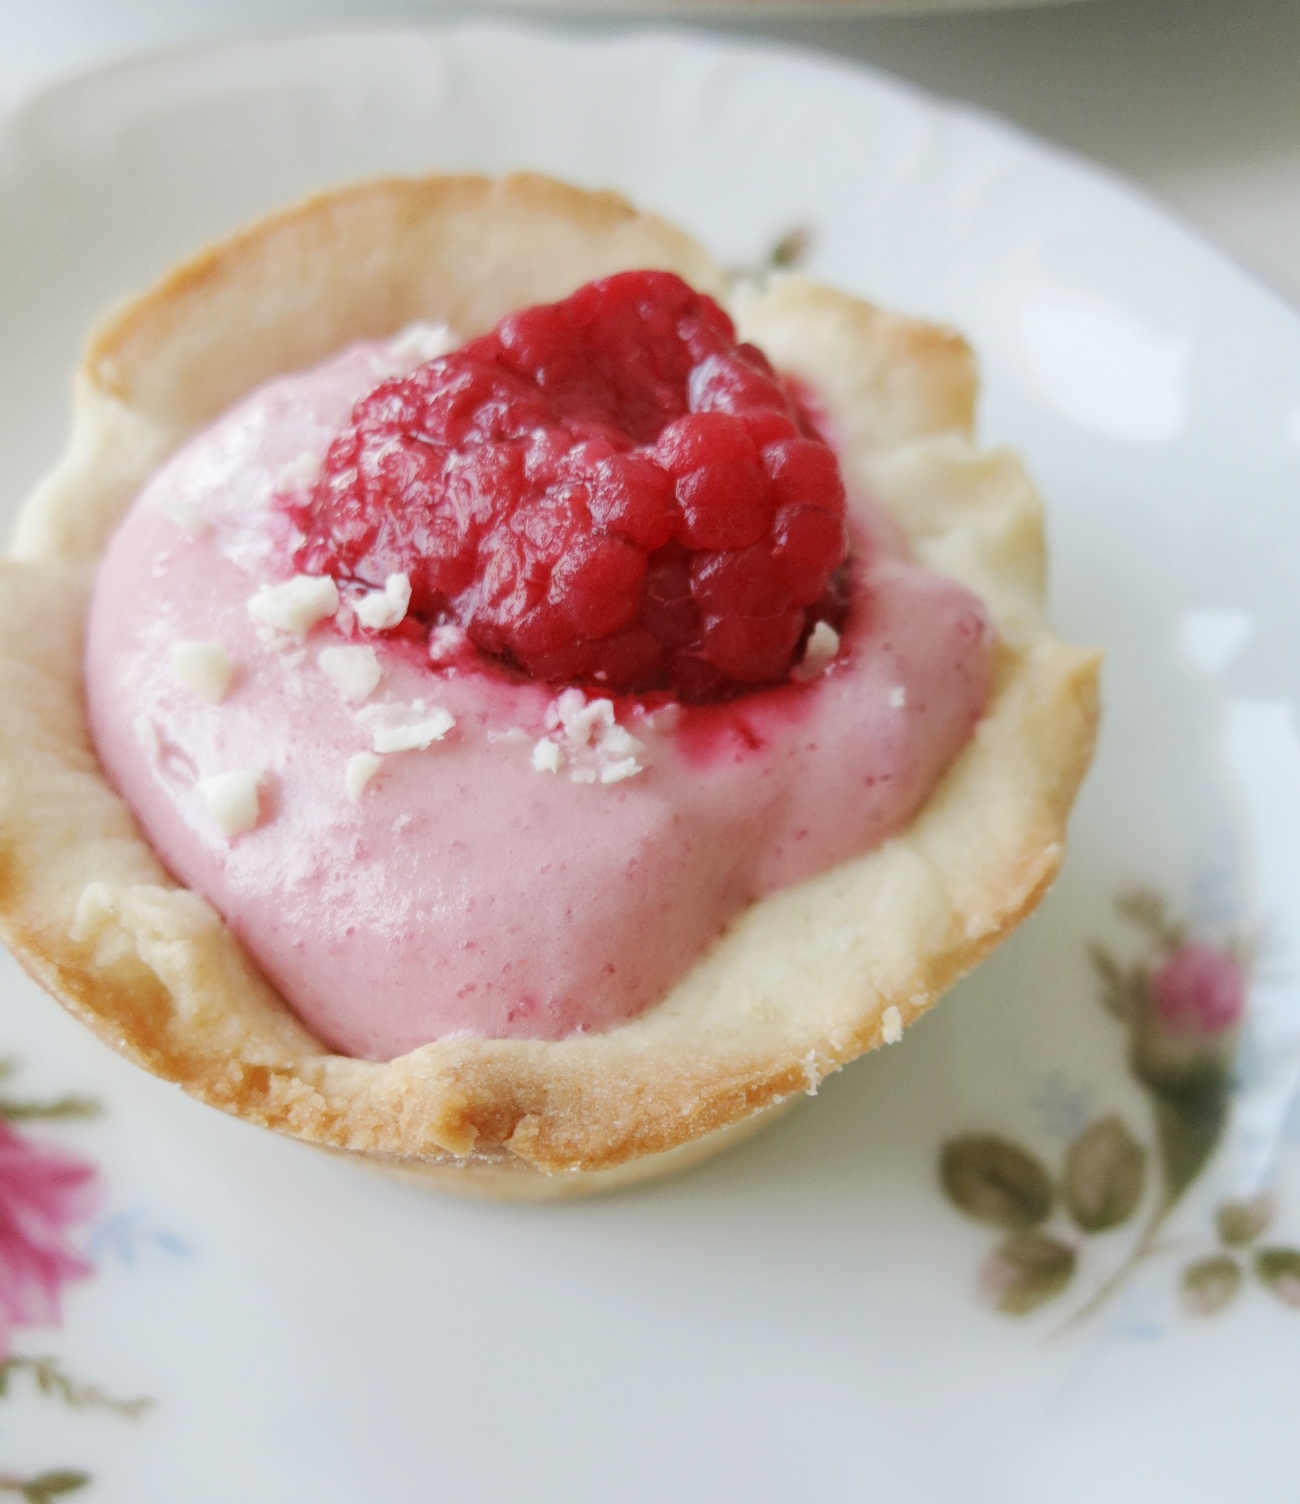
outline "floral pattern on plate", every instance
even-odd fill
[[[11,1398],[15,1379],[25,1375],[42,1395],[75,1408],[99,1408],[135,1420],[153,1403],[147,1398],[118,1399],[96,1384],[83,1383],[70,1375],[56,1359],[14,1350],[17,1329],[59,1325],[61,1317],[61,1296],[67,1283],[92,1277],[96,1267],[74,1241],[74,1231],[89,1223],[106,1201],[105,1178],[97,1165],[61,1148],[33,1140],[14,1125],[35,1120],[61,1120],[93,1117],[101,1110],[95,1100],[70,1096],[43,1103],[0,1095],[0,1403]],[[24,1477],[0,1467],[0,1495],[16,1495],[31,1504],[44,1504],[82,1489],[92,1481],[89,1473],[73,1468],[52,1468]],[[16,1061],[0,1061],[0,1081],[15,1073]]]
[[[1090,948],[1104,1007],[1126,1030],[1128,1068],[1151,1102],[1151,1130],[1138,1134],[1116,1113],[1096,1118],[1075,1135],[1055,1178],[1038,1156],[1001,1135],[972,1133],[951,1138],[940,1149],[940,1180],[947,1197],[968,1216],[1007,1233],[979,1270],[978,1289],[987,1302],[1006,1314],[1025,1315],[1064,1295],[1077,1278],[1083,1241],[1129,1224],[1146,1208],[1123,1257],[1056,1330],[1063,1335],[1100,1311],[1142,1264],[1174,1248],[1163,1239],[1167,1221],[1214,1156],[1229,1120],[1242,1025],[1246,1012],[1253,944],[1239,935],[1211,944],[1172,916],[1164,899],[1147,889],[1121,896],[1116,908],[1142,935],[1143,953],[1128,965],[1099,943]],[[1210,1316],[1224,1309],[1244,1287],[1248,1272],[1284,1305],[1300,1308],[1300,1248],[1262,1242],[1277,1210],[1274,1193],[1265,1190],[1246,1200],[1223,1200],[1214,1213],[1217,1246],[1185,1262],[1179,1281],[1181,1304],[1188,1315]]]

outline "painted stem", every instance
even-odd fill
[[[1161,1250],[1157,1240],[1159,1232],[1179,1199],[1165,1196],[1157,1204],[1143,1230],[1125,1258],[1087,1301],[1050,1334],[1049,1340],[1058,1340],[1081,1325],[1105,1305],[1119,1290],[1141,1263]]]
[[[133,1420],[139,1419],[155,1402],[149,1398],[117,1399],[96,1385],[81,1384],[63,1371],[55,1359],[14,1354],[0,1363],[0,1399],[7,1393],[7,1380],[12,1373],[26,1371],[30,1373],[41,1393],[59,1398],[65,1403],[76,1408],[101,1408]],[[0,1493],[4,1487],[0,1481]]]

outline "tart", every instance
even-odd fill
[[[540,1198],[590,1191],[667,1171],[729,1143],[860,1054],[891,1040],[1033,909],[1058,870],[1069,809],[1093,750],[1098,655],[1055,641],[1044,622],[1042,506],[1015,456],[977,451],[972,440],[976,380],[971,354],[961,338],[789,275],[737,288],[684,233],[622,201],[528,175],[375,182],[315,199],[214,248],[109,318],[94,334],[76,379],[74,429],[65,459],[28,502],[0,577],[0,688],[9,712],[0,731],[0,923],[7,943],[36,979],[118,1051],[204,1101],[263,1126],[475,1194]],[[520,308],[564,298],[593,279],[648,267],[671,274],[727,306],[739,332],[816,403],[850,489],[880,506],[916,561],[973,591],[996,632],[984,715],[907,824],[872,849],[754,899],[649,1007],[589,1032],[494,1038],[457,1030],[380,1061],[335,1053],[290,1009],[210,903],[171,877],[98,761],[87,713],[84,644],[97,567],[134,500],[174,453],[263,384],[422,322],[444,324],[472,340]]]

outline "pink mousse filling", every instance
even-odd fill
[[[275,577],[286,521],[272,497],[323,453],[359,398],[383,375],[414,367],[407,341],[354,347],[317,368],[267,384],[194,439],[148,484],[112,540],[101,569],[88,631],[87,678],[91,727],[103,764],[169,870],[213,904],[302,1021],[334,1051],[385,1060],[452,1034],[553,1039],[614,1026],[656,1003],[752,901],[864,853],[903,827],[971,733],[989,694],[992,633],[980,601],[955,581],[912,565],[896,532],[867,500],[851,497],[852,526],[870,563],[856,565],[855,600],[834,661],[818,676],[713,706],[675,707],[623,698],[608,708],[642,750],[597,752],[602,707],[586,706],[594,731],[557,724],[557,687],[519,680],[464,649],[435,664],[423,641],[393,633],[359,633],[347,607],[300,635],[271,633],[249,613],[249,598]],[[361,790],[346,786],[349,761],[374,749],[374,707],[416,705],[446,710],[456,724],[424,749],[386,752]],[[348,702],[318,662],[324,648],[373,645],[383,677],[363,702]],[[233,670],[224,698],[208,704],[174,665],[176,643],[219,644]],[[258,775],[255,826],[224,834],[204,782],[231,771]]]

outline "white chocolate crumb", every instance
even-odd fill
[[[273,489],[278,493],[286,493],[306,490],[314,486],[321,472],[322,461],[318,455],[309,452],[305,452],[281,468],[276,477]]]
[[[413,358],[422,364],[440,357],[457,348],[461,341],[445,322],[420,321],[410,324],[390,342],[386,354],[394,361],[404,363]]]
[[[600,773],[600,783],[605,784],[611,784],[623,781],[642,772],[643,768],[633,756],[615,762],[603,764]]]
[[[902,1018],[897,1006],[891,1005],[884,1010],[881,1018],[883,1043],[894,1044],[901,1040],[903,1032]]]
[[[213,525],[210,518],[203,513],[190,501],[182,497],[175,497],[164,502],[161,507],[166,516],[183,532],[191,536],[198,536],[208,531]]]
[[[645,745],[622,726],[615,724],[603,730],[597,744],[597,751],[603,757],[619,760],[637,756],[645,751]]]
[[[564,690],[557,698],[548,705],[544,720],[547,729],[557,729],[563,726],[567,732],[567,722],[580,713],[587,704],[585,693],[575,687]]]
[[[906,704],[906,687],[902,685],[892,686],[889,692],[888,703],[890,709],[903,709]]]
[[[338,590],[334,580],[328,576],[298,575],[279,584],[263,584],[248,603],[249,614],[260,624],[274,631],[302,635],[318,623],[337,612],[339,602]]]
[[[325,648],[319,654],[317,660],[319,666],[343,700],[352,703],[359,703],[369,697],[377,687],[382,677],[382,671],[377,655],[372,647],[362,645]]]
[[[139,744],[151,760],[157,762],[161,753],[161,739],[157,727],[149,717],[141,715],[133,720],[133,731]]]
[[[405,617],[410,603],[411,591],[409,577],[403,573],[395,573],[388,576],[383,590],[374,590],[367,592],[352,603],[353,609],[358,620],[363,626],[373,630],[388,630],[400,624]]]
[[[355,803],[359,802],[363,792],[382,765],[380,757],[370,752],[360,752],[350,757],[346,765],[345,774],[345,787],[348,799]]]
[[[441,662],[455,656],[463,647],[467,639],[463,629],[453,624],[443,624],[434,628],[430,635],[428,649],[430,660],[434,662]]]
[[[435,741],[441,741],[456,724],[454,717],[444,709],[418,699],[410,705],[398,704],[382,704],[370,707],[360,712],[359,719],[371,732],[374,752],[381,754],[426,749]]]
[[[260,813],[258,793],[261,773],[249,770],[238,770],[212,776],[198,781],[197,787],[219,832],[228,839],[250,831],[257,825]]]
[[[645,770],[638,757],[646,751],[645,745],[615,720],[613,702],[606,697],[588,701],[583,691],[575,687],[564,690],[548,707],[544,719],[545,727],[554,733],[570,766],[572,779],[577,782],[618,783]]]
[[[490,745],[523,745],[532,742],[533,738],[527,730],[522,727],[515,726],[502,731],[487,731],[487,740]]]
[[[808,640],[803,658],[791,671],[790,677],[797,682],[807,682],[823,673],[839,652],[840,642],[839,634],[823,620],[816,624]]]
[[[578,747],[587,746],[598,733],[607,730],[615,724],[612,700],[601,698],[588,702],[583,692],[575,687],[563,691],[547,710],[546,721],[547,729],[563,728],[566,739]]]
[[[560,745],[552,739],[544,738],[537,741],[532,752],[532,767],[539,772],[559,773],[563,759]]]
[[[177,682],[208,704],[218,705],[226,698],[233,677],[234,667],[224,648],[219,643],[183,640],[173,644],[170,655],[171,672]]]
[[[566,732],[575,742],[588,743],[602,739],[616,725],[612,701],[605,697],[591,701],[565,725]]]
[[[650,729],[657,733],[669,733],[678,727],[682,716],[682,707],[673,701],[646,714],[645,720]]]

